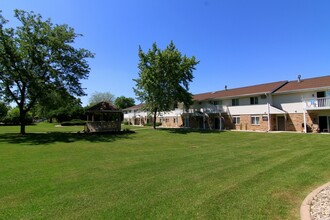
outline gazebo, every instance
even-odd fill
[[[87,122],[85,128],[85,132],[116,132],[121,130],[121,123],[123,120],[123,114],[122,110],[117,108],[110,103],[108,102],[101,102],[86,110],[87,118]]]

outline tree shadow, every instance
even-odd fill
[[[70,143],[78,141],[99,142],[112,142],[121,139],[130,139],[132,134],[135,132],[127,132],[105,133],[75,133],[53,132],[49,132],[47,133],[31,133],[24,135],[9,133],[0,134],[0,143],[22,144],[33,145],[45,145],[55,143],[55,142],[60,143]]]
[[[156,129],[167,131],[170,133],[178,134],[182,134],[197,133],[202,134],[217,133],[221,133],[225,131],[216,130],[200,129],[183,128],[158,128]]]

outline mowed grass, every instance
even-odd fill
[[[208,132],[177,130],[153,130],[149,128],[137,130],[135,134],[109,135],[89,135],[64,132],[36,133],[23,136],[3,131],[4,127],[0,127],[0,219],[299,219],[299,208],[302,201],[308,193],[316,187],[330,180],[329,162],[330,158],[330,135],[314,134],[219,132]],[[41,125],[42,129],[52,126]]]

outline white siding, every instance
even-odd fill
[[[254,105],[236,106],[228,106],[229,114],[234,115],[254,114],[267,114],[268,112],[267,104],[262,104],[264,105]]]
[[[276,107],[289,113],[303,113],[303,106],[304,108],[303,101],[302,103],[303,98],[312,98],[313,96],[316,97],[316,92],[299,92],[301,93],[283,94],[274,94],[273,97],[273,105]]]

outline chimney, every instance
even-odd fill
[[[298,83],[302,82],[301,81],[301,75],[298,75]]]
[[[225,85],[225,89],[227,92],[227,85]]]

